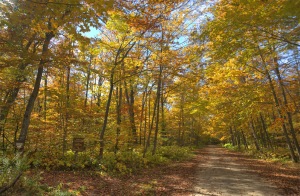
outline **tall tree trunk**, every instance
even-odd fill
[[[107,103],[105,114],[103,125],[103,126],[100,136],[100,148],[99,159],[101,162],[103,158],[104,146],[104,134],[106,129],[108,117],[109,111],[111,100],[113,90],[114,86],[113,78],[114,76],[114,68],[111,73],[110,80],[110,89],[108,98]]]
[[[249,119],[249,124],[254,138],[256,147],[257,150],[262,153],[262,151],[259,145],[259,144],[256,132],[255,131],[252,120]]]
[[[120,89],[118,94],[118,89],[117,87],[116,92],[117,108],[117,133],[116,140],[115,149],[115,153],[117,153],[118,148],[119,136],[120,132],[121,120],[121,113],[122,97],[122,92],[121,83],[120,81],[119,87]]]
[[[27,134],[28,132],[28,128],[30,123],[31,113],[34,106],[34,103],[38,95],[39,90],[43,72],[43,67],[46,62],[46,58],[45,60],[44,57],[46,54],[47,53],[50,41],[54,36],[53,32],[52,31],[48,33],[46,33],[46,37],[44,42],[43,47],[41,58],[39,65],[38,71],[33,91],[31,95],[27,104],[26,109],[24,115],[23,122],[20,135],[19,137],[19,141],[23,141],[25,144]],[[21,149],[22,152],[25,149]]]
[[[259,47],[258,45],[258,49],[260,53],[261,59],[262,59],[265,70],[265,75],[266,75],[272,92],[273,96],[277,111],[278,115],[280,119],[283,119],[283,116],[280,110],[280,105],[278,100],[277,97],[274,86],[273,85],[272,79],[269,72],[265,62],[265,60],[263,56]],[[286,127],[284,123],[282,123],[282,130],[286,139],[287,144],[290,152],[291,156],[293,162],[297,162],[297,160],[291,144]]]
[[[143,139],[144,137],[143,145],[145,149],[145,144],[146,138],[145,140],[146,136],[147,122],[147,97],[148,93],[146,88],[145,97],[145,112],[144,119],[145,117],[144,122],[144,132],[143,137],[144,135]]]
[[[274,61],[275,67],[274,69],[277,77],[280,89],[282,94],[284,105],[285,110],[287,115],[290,128],[290,130],[293,140],[295,147],[297,151],[298,157],[299,162],[300,160],[300,149],[297,138],[295,134],[294,128],[293,125],[292,116],[291,114],[286,107],[288,107],[288,104],[285,92],[284,87],[281,76],[279,71],[279,67],[277,59],[277,57],[274,57]]]
[[[153,148],[152,155],[154,155],[156,150],[157,142],[158,129],[159,123],[159,106],[160,98],[161,82],[162,66],[161,64],[160,68],[160,72],[158,80],[157,98],[157,110],[156,125],[155,133],[154,142]]]
[[[138,144],[137,132],[135,122],[134,104],[134,92],[133,85],[131,85],[130,96],[130,105],[131,109],[130,118],[132,129],[134,139],[134,143],[137,144]]]
[[[181,143],[181,124],[182,116],[181,118],[182,113],[181,115],[181,111],[180,109],[179,116],[179,123],[178,136],[178,145],[182,144]]]
[[[143,155],[143,157],[144,159],[146,154],[147,150],[147,149],[150,144],[150,139],[153,126],[153,123],[155,118],[157,103],[158,99],[157,101],[157,96],[154,104],[153,118],[152,116],[151,125],[149,131],[147,140]],[[150,119],[149,120],[150,122]]]
[[[273,151],[273,147],[268,133],[265,125],[263,117],[261,113],[262,112],[259,112],[262,124],[264,132],[265,132],[269,145],[269,146]]]
[[[143,116],[145,105],[145,95],[147,90],[147,86],[144,92],[143,91],[142,106],[141,118],[140,123],[140,145],[142,145],[142,128]]]
[[[161,118],[162,116],[161,120],[162,118],[161,127],[162,130],[161,130],[164,137],[165,139],[166,135],[166,126],[165,122],[164,107],[164,93],[163,95],[164,89],[164,83],[162,79],[162,83],[161,98]]]
[[[20,84],[24,82],[26,78],[23,73],[25,69],[29,64],[30,63],[23,63],[19,66],[18,67],[18,74],[15,80],[14,84],[18,84],[18,85],[9,89],[6,93],[6,95],[0,108],[0,124],[4,125],[2,123],[6,118],[11,107],[13,103],[17,97],[18,93],[20,89]],[[25,47],[25,52],[27,52],[32,44],[33,43],[33,39],[29,40]],[[33,51],[33,55],[36,51],[37,42],[34,46]]]
[[[182,125],[182,130],[183,128],[182,132],[181,141],[181,146],[184,146],[184,137],[185,129],[184,116],[183,105],[181,105],[181,109],[182,115],[181,113]]]
[[[88,66],[87,75],[86,89],[85,100],[84,104],[85,108],[85,112],[87,112],[87,103],[89,90],[90,76],[90,72],[92,59],[91,58],[93,57],[90,57],[90,62]],[[85,119],[83,116],[82,121],[83,125],[85,125]]]
[[[193,123],[193,118],[191,118],[191,129],[190,127],[191,131],[190,142],[190,147],[192,145],[194,136]]]
[[[127,99],[127,103],[129,106],[129,111],[130,123],[132,131],[133,137],[134,142],[132,143],[137,144],[137,138],[135,122],[134,115],[134,96],[133,87],[131,84],[130,97],[129,96],[127,88],[127,84],[128,83],[124,82],[125,86],[125,94]]]
[[[68,66],[67,71],[67,86],[66,90],[67,98],[66,108],[65,121],[64,131],[63,142],[63,156],[64,158],[64,154],[66,149],[66,139],[67,135],[68,121],[68,117],[69,101],[69,94],[70,78],[70,66]]]
[[[231,125],[230,127],[230,133],[233,147],[234,145],[235,147],[235,142],[234,135]]]
[[[260,124],[259,119],[258,117],[256,121],[257,125],[257,129],[255,130],[259,130],[261,138],[262,144],[263,147],[266,148],[266,143],[263,130]]]
[[[244,133],[242,129],[241,131],[244,143],[246,149],[248,149],[248,146]]]
[[[234,125],[234,131],[237,138],[237,143],[239,150],[240,148],[240,135],[238,131]]]

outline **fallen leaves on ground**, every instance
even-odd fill
[[[171,162],[167,165],[141,170],[139,173],[125,176],[112,176],[108,175],[104,176],[91,171],[90,172],[86,171],[45,171],[42,175],[43,179],[39,182],[42,184],[46,184],[53,187],[62,184],[62,189],[80,190],[84,185],[84,191],[80,191],[82,195],[150,195],[189,195],[194,186],[196,178],[196,173],[199,169],[198,164],[205,160],[202,159],[205,149],[197,150],[196,155],[192,157],[179,162]]]

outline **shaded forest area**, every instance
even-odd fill
[[[29,168],[36,167],[49,171],[60,170],[94,170],[116,174],[130,174],[142,169],[189,157],[192,150],[207,143],[223,143],[227,148],[241,150],[264,159],[285,160],[297,163],[300,159],[300,147],[298,142],[300,138],[300,70],[299,40],[300,20],[300,2],[291,0],[255,0],[251,1],[239,0],[163,0],[99,0],[63,0],[59,1],[1,0],[0,5],[0,94],[0,167],[1,171],[0,190],[8,189]],[[74,147],[74,138],[85,143]],[[86,36],[89,31],[95,32],[93,36]]]

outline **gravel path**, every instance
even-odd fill
[[[199,171],[197,175],[197,182],[192,194],[192,196],[226,196],[228,195],[233,196],[237,195],[248,196],[262,196],[279,195],[275,189],[270,186],[272,185],[259,179],[258,176],[252,173],[246,168],[236,163],[228,156],[224,155],[224,150],[220,147],[214,145],[210,145],[205,148],[205,159],[204,163],[199,165]]]

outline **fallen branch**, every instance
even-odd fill
[[[0,190],[0,194],[1,194],[7,190],[11,187],[15,185],[14,184],[18,181],[18,179],[21,177],[22,173],[19,173],[17,177],[15,178],[13,182],[6,186],[1,189]]]

